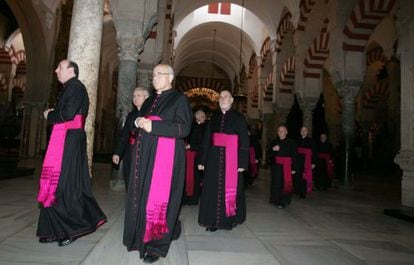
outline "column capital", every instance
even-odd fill
[[[343,80],[336,83],[335,86],[338,92],[338,94],[342,99],[343,103],[354,103],[355,98],[357,95],[363,82],[362,80]]]
[[[119,33],[119,31],[117,35],[118,51],[118,55],[120,60],[128,60],[137,61],[140,53],[144,48],[144,41],[143,36],[139,34],[127,33]]]
[[[296,97],[298,98],[298,102],[302,110],[313,110],[315,107],[319,99],[320,98],[314,97]]]

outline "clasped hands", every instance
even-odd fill
[[[47,119],[49,112],[53,111],[55,109],[51,108],[46,110],[45,110],[43,114],[45,119]]]
[[[150,133],[152,130],[152,120],[142,117],[140,117],[136,119],[135,122],[136,127],[143,129],[145,132]]]

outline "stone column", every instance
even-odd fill
[[[414,63],[413,59],[414,53],[414,19],[411,17],[414,12],[414,7],[410,0],[401,0],[397,23],[398,35],[399,42],[398,53],[400,58],[401,76],[401,146],[400,151],[395,160],[400,166],[403,171],[403,175],[401,183],[401,203],[405,206],[414,207],[414,107],[413,103],[414,93],[413,87],[414,81]]]
[[[262,164],[265,165],[267,160],[267,155],[266,151],[268,143],[273,139],[276,137],[276,128],[277,124],[275,124],[274,115],[272,114],[263,114],[262,117],[263,126],[262,133],[262,155],[263,159],[262,160]]]
[[[303,126],[307,127],[310,135],[312,134],[313,112],[314,108],[315,109],[318,98],[313,98],[305,97],[307,98],[303,98],[303,99],[300,103],[303,113]]]
[[[89,97],[90,102],[88,115],[85,126],[85,130],[87,135],[87,150],[89,167],[91,172],[93,153],[95,126],[95,121],[97,94],[97,89],[99,69],[103,20],[104,0],[74,0],[69,43],[68,58],[79,65],[79,78],[86,87]]]
[[[341,98],[342,106],[342,124],[344,152],[343,155],[343,167],[344,165],[343,175],[344,185],[347,186],[350,184],[351,168],[350,164],[351,160],[351,151],[354,134],[355,107],[355,98],[363,82],[359,80],[345,80],[337,83],[336,85],[338,93]]]

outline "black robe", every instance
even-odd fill
[[[200,186],[201,184],[203,172],[199,171],[197,166],[200,161],[200,157],[199,153],[200,153],[203,136],[206,126],[206,122],[200,124],[194,121],[192,127],[190,134],[188,138],[188,143],[190,146],[190,150],[196,152],[196,156],[194,166],[194,175],[193,196],[187,196],[184,190],[183,197],[183,204],[191,205],[198,204],[200,194],[201,190]]]
[[[296,174],[294,176],[294,186],[295,192],[299,193],[301,196],[305,196],[307,192],[307,185],[308,185],[307,181],[303,176],[304,167],[305,163],[305,155],[298,153],[297,157],[298,159],[297,165],[298,165]],[[308,137],[303,138],[301,137],[297,142],[297,148],[303,148],[310,149],[312,150],[311,163],[312,164],[316,166],[317,160],[317,154],[316,145],[312,138]]]
[[[65,140],[61,171],[56,192],[56,203],[47,208],[40,206],[40,213],[37,230],[37,236],[41,238],[49,238],[57,240],[68,238],[76,238],[95,231],[97,227],[106,221],[106,217],[93,196],[87,158],[86,145],[86,134],[84,129],[71,129],[67,131]],[[89,102],[87,92],[83,84],[77,78],[72,78],[65,83],[55,110],[49,112],[47,119],[49,123],[56,124],[66,122],[74,119],[75,115],[79,114],[86,117],[88,112]]]
[[[291,193],[284,193],[284,183],[283,166],[279,164],[276,164],[275,160],[277,156],[284,157],[288,157],[292,158],[292,171],[296,171],[298,166],[297,165],[297,160],[296,145],[294,141],[288,138],[282,140],[278,138],[269,143],[269,148],[267,152],[271,165],[271,174],[270,197],[269,202],[273,204],[278,205],[284,206],[290,203],[291,199]],[[272,148],[276,145],[280,146],[280,151],[273,151]],[[294,174],[292,174],[292,178],[294,178]]]
[[[140,129],[135,128],[136,134],[136,140],[132,148],[133,155],[126,203],[123,242],[129,251],[134,250],[138,250],[142,259],[146,252],[165,257],[167,253],[172,239],[179,236],[181,229],[178,218],[183,192],[185,176],[185,145],[184,140],[191,130],[192,110],[186,97],[180,92],[170,89],[159,94],[154,95],[148,98],[142,106],[141,111],[144,116],[158,116],[163,120],[157,121],[152,121],[152,132],[148,133]],[[146,206],[151,184],[153,168],[157,149],[157,142],[159,137],[170,137],[176,139],[174,155],[173,171],[167,215],[167,223],[169,232],[164,234],[160,240],[155,240],[145,243],[143,241],[146,225]]]
[[[215,113],[212,117],[207,126],[203,141],[201,159],[201,164],[205,166],[203,189],[200,201],[199,219],[198,219],[200,226],[222,229],[231,229],[237,225],[243,223],[246,217],[246,208],[243,184],[243,173],[238,173],[236,204],[236,215],[231,217],[226,217],[225,200],[225,148],[211,145],[211,138],[213,133],[222,133],[238,135],[238,157],[233,158],[238,160],[238,168],[248,169],[249,149],[249,141],[247,124],[243,115],[239,112],[235,110],[229,110],[224,114],[220,111]]]
[[[122,160],[122,164],[121,168],[125,183],[126,189],[127,191],[128,187],[129,175],[131,165],[132,147],[133,143],[132,139],[135,140],[134,130],[131,130],[135,127],[134,122],[136,118],[140,116],[140,112],[135,106],[132,111],[128,113],[118,139],[117,144],[114,150],[114,154],[118,155]]]
[[[257,173],[256,175],[252,174],[251,168],[250,155],[249,153],[249,169],[244,172],[244,179],[245,187],[249,185],[253,184],[254,180],[258,176],[260,167],[260,162],[262,158],[262,148],[259,139],[256,135],[252,134],[250,134],[249,139],[249,144],[250,148],[253,148],[255,152],[255,160],[258,160],[257,167]]]
[[[328,173],[327,168],[327,160],[318,158],[316,166],[315,183],[315,187],[318,189],[326,190],[327,189],[331,186],[331,179]],[[324,143],[319,143],[317,147],[317,151],[318,155],[322,153],[327,154],[329,154],[331,158],[331,163],[333,163],[334,159],[333,155],[334,155],[332,143],[326,142]]]

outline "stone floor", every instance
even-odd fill
[[[296,197],[288,208],[280,210],[267,203],[269,179],[269,172],[262,170],[259,180],[246,191],[247,201],[247,221],[231,231],[207,232],[197,224],[198,207],[184,206],[180,218],[183,224],[184,233],[178,241],[174,241],[167,257],[155,264],[184,265],[237,265],[352,265],[404,265],[414,265],[414,224],[383,215],[383,208],[399,207],[398,185],[381,179],[374,182],[369,178],[360,180],[357,186],[351,189],[334,188],[326,192],[315,191],[305,200]],[[39,162],[27,161],[37,167],[33,176],[0,180],[0,264],[68,264],[109,265],[142,264],[136,252],[128,253],[121,242],[122,236],[125,197],[123,192],[110,191],[108,187],[110,166],[106,164],[94,164],[94,191],[97,199],[108,217],[108,222],[94,233],[79,239],[69,246],[59,247],[55,244],[39,244],[35,235],[38,213],[36,198],[39,170]]]

